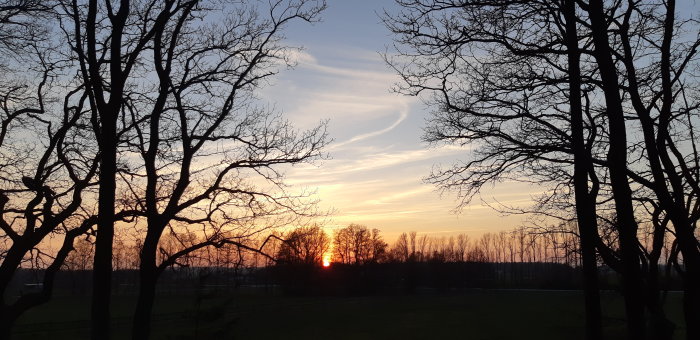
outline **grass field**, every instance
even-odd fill
[[[156,304],[153,339],[437,339],[583,339],[582,328],[583,312],[581,292],[572,291],[528,291],[473,290],[459,293],[356,297],[289,297],[248,294],[214,294],[194,296],[160,296]],[[58,297],[48,304],[29,313],[22,318],[15,330],[14,339],[81,339],[89,337],[88,321],[89,303],[88,298]],[[610,340],[624,338],[624,325],[621,299],[615,293],[604,293],[602,301],[605,315],[605,333]],[[128,339],[134,297],[118,297],[114,298],[113,310],[115,339]],[[668,298],[669,316],[677,325],[682,325],[680,311],[680,295],[671,293]],[[683,338],[683,329],[679,327],[676,333],[678,339]]]

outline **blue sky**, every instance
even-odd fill
[[[356,222],[381,230],[389,241],[401,233],[409,231],[446,235],[460,233],[478,234],[517,227],[523,220],[522,216],[502,216],[484,205],[478,198],[458,215],[452,212],[457,203],[454,196],[438,194],[433,186],[422,182],[422,178],[428,175],[434,163],[449,164],[455,160],[468,158],[468,150],[454,147],[429,148],[420,139],[425,118],[430,109],[417,98],[398,95],[389,90],[398,79],[379,56],[391,42],[391,37],[377,15],[385,8],[392,13],[396,11],[392,0],[329,0],[322,22],[312,25],[297,23],[287,29],[288,43],[304,47],[304,51],[295,56],[298,64],[295,69],[282,71],[269,86],[262,91],[261,97],[272,102],[299,128],[310,128],[323,119],[329,119],[329,135],[334,140],[327,150],[332,158],[312,166],[297,167],[288,172],[288,184],[318,190],[322,208],[336,211],[325,224],[329,230]],[[487,202],[497,201],[522,206],[528,204],[535,189],[521,183],[500,183],[496,188],[482,192],[481,199]]]

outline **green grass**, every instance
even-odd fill
[[[402,339],[583,339],[583,300],[580,292],[475,290],[461,293],[358,297],[287,297],[249,294],[197,296],[160,296],[156,304],[153,339]],[[48,304],[30,312],[21,319],[15,331],[15,339],[82,339],[88,336],[89,299],[85,298],[58,297]],[[624,323],[621,299],[614,293],[604,293],[602,300],[605,316],[605,333],[609,339],[624,338]],[[115,339],[128,339],[134,297],[115,297],[113,308]],[[671,294],[668,301],[669,315],[677,325],[681,325],[680,294]],[[682,339],[682,329],[678,329],[676,338]]]

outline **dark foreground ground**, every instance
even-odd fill
[[[411,339],[583,339],[582,326],[583,310],[581,293],[576,291],[471,290],[457,293],[433,293],[427,292],[411,295],[356,297],[287,297],[248,293],[228,294],[220,292],[201,293],[188,296],[163,295],[157,302],[153,339]],[[14,339],[88,339],[88,321],[89,302],[87,298],[57,297],[50,303],[27,314],[15,328]],[[606,336],[610,339],[624,338],[622,300],[613,292],[603,294]],[[129,339],[130,315],[135,300],[133,296],[115,296],[114,301],[114,339]],[[669,293],[667,304],[670,317],[678,326],[675,338],[682,339],[684,334],[680,314],[680,294]]]

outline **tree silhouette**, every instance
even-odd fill
[[[294,264],[300,264],[312,266],[319,266],[322,262],[324,256],[330,248],[330,239],[320,226],[312,226],[310,227],[300,227],[291,231],[284,236],[276,257],[281,263]]]
[[[688,35],[686,30],[697,30],[697,21],[676,17],[675,1],[639,3],[630,3],[625,6],[592,1],[586,10],[591,19],[595,50],[595,57],[599,67],[608,110],[606,112],[617,133],[611,130],[611,135],[624,133],[626,114],[631,113],[635,116],[638,130],[643,137],[639,153],[645,161],[645,179],[639,182],[651,191],[647,200],[651,200],[653,220],[655,227],[662,228],[670,221],[673,227],[678,248],[683,255],[685,288],[684,293],[684,308],[688,339],[700,337],[700,291],[700,244],[696,235],[698,178],[697,170],[698,158],[693,121],[697,114],[698,95],[685,89],[697,83],[690,69],[696,64],[697,48],[700,44],[700,39]],[[627,207],[617,209],[621,241],[626,238],[630,254],[625,255],[626,249],[621,249],[623,256],[635,257],[637,227],[634,223],[630,203],[624,203]],[[663,235],[660,231],[656,235],[656,259],[663,243]],[[622,157],[621,150],[611,151],[619,146],[611,141],[610,157]],[[615,37],[616,44],[610,47],[609,36]],[[621,174],[617,181],[626,183],[628,179]],[[650,312],[661,313],[661,308],[656,306]],[[619,195],[628,196],[623,186]],[[610,24],[620,30],[606,29]]]
[[[51,17],[51,2],[26,1],[1,1],[0,6],[0,72],[4,73],[0,85],[0,177],[2,182],[0,190],[0,226],[2,242],[2,263],[0,267],[0,294],[3,300],[0,304],[0,338],[8,338],[12,327],[17,318],[29,309],[48,301],[51,297],[56,276],[73,247],[74,240],[89,230],[96,223],[90,200],[98,165],[91,131],[85,127],[90,117],[86,102],[87,98],[83,92],[70,86],[74,78],[64,74],[70,63],[61,52],[61,45],[45,37],[50,28],[42,19]],[[42,288],[38,291],[22,295],[15,299],[7,295],[8,284],[22,266],[43,266]],[[54,251],[46,251],[45,242],[52,236],[59,240]]]
[[[136,155],[136,159],[124,159],[119,172],[123,203],[145,222],[145,236],[140,256],[138,300],[134,316],[133,339],[147,339],[150,332],[150,317],[158,278],[163,270],[191,252],[206,247],[221,247],[229,243],[256,250],[246,242],[264,230],[296,216],[312,214],[313,202],[306,200],[306,194],[292,194],[284,188],[282,167],[311,161],[321,157],[320,149],[327,143],[324,124],[307,131],[297,131],[277,113],[256,102],[254,92],[282,66],[291,66],[290,52],[294,49],[281,44],[282,28],[292,20],[314,21],[325,6],[322,1],[276,1],[260,8],[251,5],[221,6],[214,2],[191,1],[162,3],[155,1],[131,9],[131,17],[148,16],[153,10],[158,13],[152,27],[146,32],[136,31],[148,40],[148,53],[134,58],[133,82],[150,83],[146,92],[143,86],[125,88],[123,93],[125,129],[123,136],[126,154]],[[181,247],[176,251],[162,251],[161,238],[165,231],[175,238]],[[165,256],[158,261],[159,253]]]
[[[366,226],[355,224],[351,224],[346,227],[340,229],[335,232],[333,238],[333,251],[334,261],[341,263],[359,265],[377,262],[384,254],[386,250],[387,244],[382,240],[378,229],[369,230]]]
[[[147,49],[155,31],[157,21],[147,20],[140,24],[131,23],[133,12],[148,9],[142,13],[147,18],[161,10],[161,14],[168,13],[164,8],[172,6],[172,1],[162,7],[140,7],[144,4],[133,4],[128,0],[100,3],[96,0],[76,1],[58,1],[56,17],[63,36],[60,40],[68,46],[73,61],[77,66],[82,84],[79,85],[85,93],[91,114],[90,122],[97,142],[99,160],[97,210],[97,225],[93,271],[92,308],[92,339],[110,339],[110,302],[112,282],[112,250],[116,217],[117,155],[122,133],[127,129],[119,119],[123,112],[125,100],[125,90],[129,88],[132,72]]]
[[[307,193],[294,193],[283,184],[285,166],[311,161],[321,157],[320,149],[327,143],[324,123],[307,131],[298,131],[278,113],[259,102],[254,93],[280,68],[294,66],[293,48],[283,44],[283,28],[291,21],[315,21],[326,4],[321,0],[282,0],[256,4],[190,0],[146,1],[5,1],[0,3],[1,34],[3,47],[28,45],[18,57],[33,58],[34,85],[14,87],[2,83],[5,114],[2,137],[15,138],[9,145],[19,156],[37,144],[30,156],[4,168],[15,177],[7,177],[9,194],[3,205],[3,213],[19,215],[38,233],[26,238],[14,231],[16,224],[7,225],[2,229],[13,242],[2,265],[8,270],[2,279],[10,280],[12,272],[46,235],[61,227],[67,235],[65,244],[55,258],[55,270],[59,269],[75,238],[96,224],[92,308],[92,338],[108,340],[115,222],[126,217],[146,235],[137,242],[140,253],[140,291],[134,323],[134,338],[148,338],[150,312],[157,279],[161,271],[189,253],[207,247],[234,245],[243,249],[260,251],[249,243],[262,231],[314,212]],[[181,248],[169,252],[161,250],[160,237],[167,231]],[[27,136],[14,126],[21,122],[46,140],[20,140]],[[3,66],[19,75],[24,61],[17,59]],[[87,202],[96,204],[96,214],[82,196],[88,189],[98,191]],[[19,313],[8,311],[2,321],[10,325]],[[15,194],[26,200],[26,208],[19,210]],[[55,117],[46,115],[49,109],[60,108]],[[194,233],[199,237],[184,239]]]
[[[697,158],[693,122],[696,113],[695,96],[686,89],[696,80],[686,72],[695,59],[697,38],[688,33],[694,20],[674,18],[674,2],[654,1],[631,2],[577,1],[470,1],[398,0],[404,11],[384,17],[387,25],[396,36],[398,57],[387,54],[387,60],[404,79],[397,90],[410,94],[428,93],[435,109],[424,140],[436,144],[474,145],[471,160],[446,168],[438,168],[428,180],[447,190],[457,190],[465,205],[486,184],[508,179],[553,185],[533,211],[557,218],[576,212],[584,264],[589,338],[597,338],[600,333],[600,314],[596,294],[594,244],[603,260],[623,275],[630,338],[644,336],[646,307],[654,319],[652,328],[656,337],[670,337],[658,299],[657,265],[670,219],[675,230],[678,244],[686,244],[687,287],[696,287],[693,271],[698,245],[692,224],[696,215],[695,167]],[[646,255],[638,243],[639,220],[653,221],[654,248]],[[602,242],[597,223],[608,220],[615,236],[614,245]],[[686,324],[691,328],[698,324],[692,307],[686,307]],[[686,306],[698,306],[693,288],[685,289]]]
[[[457,163],[451,168],[437,168],[428,180],[444,189],[458,191],[463,206],[487,184],[507,179],[537,183],[553,183],[550,197],[542,197],[545,203],[555,201],[562,190],[556,186],[571,186],[576,195],[576,204],[584,249],[586,291],[587,337],[593,339],[601,337],[600,310],[597,287],[595,244],[596,230],[595,193],[588,190],[589,176],[594,176],[590,153],[596,152],[598,123],[590,114],[585,126],[580,100],[581,74],[579,67],[578,35],[573,1],[551,2],[500,2],[420,1],[397,1],[405,10],[398,14],[385,16],[385,23],[396,36],[398,57],[387,56],[387,61],[403,78],[398,90],[413,95],[429,92],[436,108],[428,125],[424,139],[433,144],[475,144],[474,159],[464,163]],[[491,257],[488,242],[480,247],[482,256]],[[567,180],[574,177],[573,185]]]

